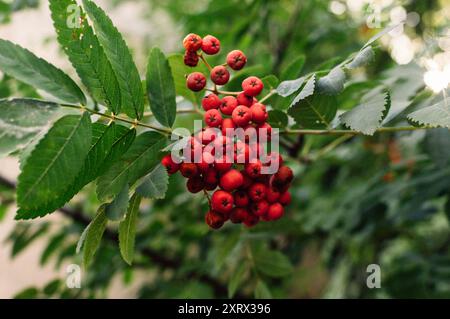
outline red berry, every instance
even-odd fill
[[[243,175],[238,170],[232,169],[225,173],[224,173],[220,179],[220,183],[219,183],[221,188],[227,191],[232,191],[238,188],[243,184],[244,180]]]
[[[192,163],[182,163],[180,166],[180,171],[182,175],[183,176],[187,178],[191,178],[197,175],[198,175],[198,169],[196,164]]]
[[[232,166],[232,162],[225,154],[224,156],[216,158],[214,166],[217,171],[220,172],[224,172],[229,171]]]
[[[266,187],[264,184],[260,183],[256,183],[252,185],[251,185],[248,191],[248,192],[250,199],[256,202],[258,202],[266,198]]]
[[[270,141],[271,139],[272,129],[271,125],[266,122],[267,123],[260,124],[257,128],[258,132],[258,136],[263,136],[263,134],[266,134],[267,138],[267,141]]]
[[[232,119],[230,118],[226,118],[224,119],[223,119],[221,128],[222,130],[222,134],[226,136],[227,134],[227,129],[233,129],[233,131],[236,127]]]
[[[213,194],[211,198],[211,203],[213,210],[214,210],[221,213],[226,213],[230,212],[233,206],[234,200],[233,202],[233,197],[229,192],[221,190],[216,190]]]
[[[252,120],[254,123],[261,124],[265,122],[268,118],[268,113],[267,113],[265,105],[264,105],[260,103],[254,103],[250,108],[250,109],[252,113]]]
[[[213,229],[218,229],[222,227],[225,221],[225,219],[222,215],[217,213],[218,212],[210,211],[206,214],[205,218],[205,222]]]
[[[230,214],[230,218],[231,222],[237,224],[237,223],[241,223],[245,220],[246,220],[249,214],[245,208],[237,207],[233,208],[233,209]]]
[[[264,156],[264,165],[269,166],[271,166],[273,162],[274,164],[278,163],[278,167],[281,167],[283,164],[283,159],[281,155],[279,153],[275,152],[271,152]]]
[[[239,105],[243,105],[249,107],[254,104],[254,98],[250,96],[244,94],[244,92],[242,92],[238,94],[236,98]]]
[[[282,217],[284,213],[284,209],[282,205],[279,203],[275,203],[271,205],[270,205],[267,212],[267,218],[270,220],[276,220]]]
[[[184,48],[188,51],[195,51],[199,50],[202,46],[202,39],[199,35],[191,33],[184,38],[183,43]]]
[[[186,185],[189,192],[193,193],[197,193],[203,190],[204,188],[204,183],[201,177],[199,176],[195,176],[193,177],[188,179],[187,183]]]
[[[245,106],[241,105],[239,105],[239,106],[235,108],[232,114],[232,118],[234,122],[237,126],[243,127],[249,124],[249,123],[252,119],[252,114],[249,108]]]
[[[247,59],[243,52],[239,50],[232,50],[227,56],[227,63],[230,68],[234,70],[241,70],[245,65],[247,61]]]
[[[219,180],[218,178],[218,174],[216,170],[212,168],[211,168],[204,174],[203,175],[203,179],[206,185],[207,184],[215,184],[217,185]]]
[[[215,109],[211,109],[204,114],[204,119],[206,124],[210,127],[217,127],[221,125],[222,121],[222,117],[219,111]]]
[[[249,199],[247,193],[243,190],[239,190],[234,193],[234,202],[235,206],[240,207],[247,207],[249,203]]]
[[[243,142],[239,141],[234,145],[234,159],[235,163],[241,163],[239,164],[245,163],[249,161],[250,154],[250,150],[249,145]]]
[[[179,170],[180,166],[179,164],[174,162],[171,155],[169,154],[165,156],[162,158],[161,163],[165,168],[166,166],[167,171],[169,174],[173,174],[177,172]]]
[[[291,169],[287,166],[281,166],[276,174],[273,175],[270,180],[270,185],[273,189],[278,191],[281,193],[285,191],[290,185],[293,179],[293,173]]]
[[[231,96],[224,96],[221,101],[220,108],[221,112],[226,115],[231,115],[234,110],[238,105],[238,103],[235,97]]]
[[[291,196],[290,192],[286,191],[285,192],[281,194],[279,200],[278,200],[280,204],[282,204],[284,206],[289,205],[291,202]]]
[[[197,137],[200,142],[204,145],[207,145],[216,139],[216,138],[220,132],[218,129],[210,127],[207,127],[198,133]]]
[[[220,42],[216,37],[209,35],[208,35],[203,38],[203,39],[201,48],[204,53],[211,55],[217,54],[220,50]]]
[[[220,65],[215,67],[211,70],[211,75],[210,75],[212,82],[218,85],[222,85],[226,84],[229,80],[230,78],[230,74],[226,67]]]
[[[256,159],[257,160],[253,163],[249,163],[245,165],[245,171],[248,176],[252,178],[255,178],[259,176],[261,172],[262,165],[260,160]]]
[[[196,138],[191,136],[189,141],[183,150],[184,155],[187,157],[190,152],[191,159],[190,157],[192,163],[192,161],[200,160],[200,159],[202,155],[202,145],[200,141]]]
[[[260,94],[264,87],[263,83],[259,78],[254,76],[251,76],[247,78],[242,82],[242,87],[246,95],[254,97]]]
[[[186,51],[184,57],[184,64],[188,66],[193,67],[197,66],[199,61],[199,57],[196,52],[197,51]]]
[[[214,157],[211,153],[205,152],[204,153],[203,151],[201,160],[200,162],[196,164],[198,168],[198,170],[202,173],[206,173],[213,165],[214,161]]]
[[[263,200],[258,202],[252,203],[251,207],[251,211],[254,215],[259,216],[264,216],[267,212],[269,208],[269,205],[267,201]]]
[[[254,181],[248,176],[246,175],[248,174],[243,174],[244,180],[244,182],[242,186],[240,187],[243,189],[247,189],[252,185]]]
[[[259,223],[259,217],[255,215],[251,214],[247,214],[246,219],[242,222],[248,227],[252,227]]]
[[[210,94],[205,96],[202,100],[202,106],[205,111],[207,111],[211,109],[218,109],[221,105],[222,103],[220,99],[216,94],[212,93]]]
[[[197,91],[201,91],[206,85],[206,78],[202,73],[198,72],[192,72],[187,78],[187,87],[191,90],[197,92]]]
[[[268,187],[266,191],[266,200],[271,204],[277,202],[280,197],[280,193]]]

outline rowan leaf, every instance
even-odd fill
[[[432,127],[439,127],[450,128],[450,103],[445,98],[443,100],[431,106],[426,107],[418,110],[412,113],[407,116],[409,120],[420,125],[426,125]]]
[[[92,1],[88,0],[83,0],[83,5],[87,13],[93,24],[99,41],[104,50],[104,52],[109,61],[116,76],[120,88],[121,100],[121,105],[122,111],[130,117],[139,119],[142,117],[144,109],[144,94],[140,76],[131,54],[122,36],[105,12]]]
[[[117,221],[122,219],[125,214],[127,210],[129,198],[129,187],[127,183],[114,199],[113,201],[105,206],[105,213],[108,219],[112,221]]]
[[[272,299],[272,295],[269,289],[265,283],[260,279],[259,279],[256,284],[254,294],[256,299]]]
[[[317,89],[320,93],[330,95],[336,95],[344,90],[344,84],[346,79],[346,75],[342,68],[338,66],[334,68],[325,76],[320,78],[317,82]]]
[[[91,123],[89,114],[85,112],[84,116],[67,115],[57,121],[35,148],[27,160],[18,179],[17,200],[19,208],[16,219],[27,219],[41,217],[52,212],[59,207],[57,205],[59,197],[64,195],[67,189],[72,183],[82,167],[85,158],[88,153],[91,142]]]
[[[294,118],[297,124],[301,125],[303,128],[310,129],[329,128],[337,112],[337,105],[335,96],[330,96],[319,94],[315,94],[301,100],[289,109],[288,114]]]
[[[169,178],[166,168],[160,164],[155,167],[148,175],[144,177],[141,184],[137,187],[136,192],[141,196],[147,198],[156,199],[160,199],[164,198],[167,191],[168,190]]]
[[[367,46],[357,53],[351,62],[347,63],[346,66],[349,69],[355,69],[366,65],[374,59],[374,52],[372,46]]]
[[[82,244],[83,248],[83,263],[85,269],[91,262],[100,245],[107,223],[107,220],[105,212],[105,205],[101,205],[97,213],[97,214],[88,226],[82,236],[84,240]]]
[[[147,91],[152,112],[158,122],[167,127],[172,127],[176,116],[176,94],[174,81],[169,63],[162,51],[156,47],[151,50],[151,52],[148,60],[147,77]]]
[[[283,96],[281,97],[286,97],[291,95],[298,91],[301,87],[306,79],[306,77],[300,77],[300,78],[293,80],[289,80],[281,82],[278,86],[276,90],[278,95]]]
[[[291,104],[291,106],[296,104],[300,101],[314,94],[316,83],[316,77],[314,73],[308,80],[305,85],[299,93],[294,99]]]
[[[62,71],[46,61],[38,57],[29,51],[9,41],[0,39],[0,70],[9,75],[23,82],[48,93],[65,102],[86,104],[86,100],[82,91],[72,79]]]
[[[136,229],[137,220],[139,213],[139,207],[141,200],[141,196],[135,193],[131,198],[128,206],[128,210],[125,218],[119,225],[119,245],[121,254],[123,259],[131,266],[134,256],[135,245]]]
[[[282,70],[280,78],[284,81],[285,80],[287,80],[298,77],[302,71],[306,59],[305,55],[300,55],[294,59]]]
[[[259,249],[252,252],[254,260],[255,266],[257,270],[266,275],[272,277],[283,277],[288,275],[292,273],[293,269],[292,265],[288,258],[285,255],[278,251],[271,251],[264,249]]]
[[[96,101],[107,106],[115,114],[120,113],[121,103],[120,91],[118,82],[111,65],[106,56],[104,51],[87,20],[85,14],[77,4],[76,0],[49,0],[51,14],[58,37],[58,41],[65,52],[80,78],[94,99]],[[73,21],[74,26],[71,26],[69,22],[72,16],[76,17],[75,10],[80,10],[79,20]]]

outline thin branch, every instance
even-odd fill
[[[323,130],[301,129],[287,129],[283,131],[282,130],[281,134],[294,135],[300,134],[307,135],[340,135],[344,134],[357,135],[363,135],[363,133],[361,132],[350,130]],[[375,133],[395,132],[410,131],[428,129],[431,127],[423,127],[405,126],[400,127],[383,127],[376,130]]]

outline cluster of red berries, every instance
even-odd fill
[[[187,189],[194,194],[204,190],[209,200],[210,208],[205,219],[207,224],[214,229],[218,229],[228,220],[234,223],[242,223],[249,227],[256,225],[260,220],[271,221],[281,218],[284,214],[284,207],[291,202],[291,195],[288,190],[293,179],[293,171],[287,166],[283,165],[283,159],[277,152],[271,152],[263,155],[261,138],[256,138],[256,143],[245,134],[243,139],[232,140],[227,133],[230,129],[242,128],[244,132],[250,130],[262,132],[270,139],[272,127],[267,123],[268,115],[265,105],[259,102],[256,98],[265,87],[259,78],[252,76],[242,82],[243,92],[229,92],[220,98],[220,91],[214,86],[213,92],[205,96],[202,101],[202,106],[205,111],[204,121],[208,127],[191,136],[187,148],[187,152],[201,154],[200,159],[195,162],[183,161],[179,164],[170,154],[162,158],[162,163],[171,175],[179,171],[187,180]],[[187,66],[197,66],[199,56],[197,51],[201,49],[205,54],[217,54],[221,48],[219,40],[209,35],[203,38],[191,33],[183,41],[186,52],[184,60]],[[211,69],[211,80],[216,85],[225,85],[231,76],[224,64]],[[227,57],[227,65],[234,70],[242,69],[246,62],[246,56],[240,51],[236,50],[229,53]],[[194,72],[187,77],[187,85],[191,90],[200,91],[206,86],[206,78],[202,73]],[[275,160],[278,170],[272,174],[265,174],[263,168],[272,165]],[[251,158],[250,153],[257,155],[255,159]],[[210,198],[208,191],[214,191]],[[219,148],[222,152],[217,152]],[[230,159],[228,154],[232,154]]]

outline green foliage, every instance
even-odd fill
[[[315,94],[313,95],[301,100],[289,109],[289,115],[295,119],[296,123],[305,128],[331,128],[331,123],[335,116],[337,111],[336,97],[319,94]]]
[[[112,221],[117,221],[121,220],[126,213],[128,207],[129,193],[129,187],[127,183],[123,188],[117,195],[112,202],[106,205],[105,208],[105,213],[107,218]]]
[[[256,299],[271,299],[272,297],[272,295],[269,289],[264,281],[260,280],[258,280],[256,284],[255,291],[255,293],[254,294]]]
[[[84,95],[77,85],[64,73],[59,69],[44,60],[39,58],[29,51],[17,45],[5,40],[0,39],[0,70],[10,75],[23,82],[45,91],[59,99],[65,102],[74,103],[80,103],[85,104],[86,102]]]
[[[136,192],[141,196],[146,198],[157,199],[163,199],[168,189],[169,177],[166,168],[160,164],[159,164],[146,176],[142,179],[142,183],[137,187]]]
[[[121,254],[124,260],[131,266],[134,256],[135,247],[136,226],[138,218],[139,210],[139,206],[141,202],[141,195],[135,194],[131,197],[127,213],[124,220],[120,223],[119,228],[119,245]]]
[[[414,123],[416,123],[419,125],[424,125],[432,127],[439,127],[450,128],[450,105],[445,99],[435,104],[424,108],[423,108],[408,115],[408,119]]]
[[[286,276],[292,273],[293,269],[292,265],[288,258],[285,255],[278,251],[272,251],[265,249],[252,249],[252,253],[255,267],[258,271],[267,276],[277,278]]]
[[[346,74],[342,68],[338,66],[334,68],[325,76],[320,78],[317,82],[317,89],[320,93],[330,95],[336,95],[343,91],[346,78]]]
[[[105,205],[102,205],[99,209],[96,215],[86,229],[85,228],[84,235],[79,239],[82,241],[83,253],[83,264],[85,268],[90,264],[98,249],[100,245],[103,234],[106,228],[107,222],[105,211]]]
[[[175,86],[169,63],[162,51],[156,47],[151,50],[148,62],[147,75],[147,90],[150,103],[150,107],[156,119],[164,126],[171,127],[175,121],[176,113],[176,97]]]

